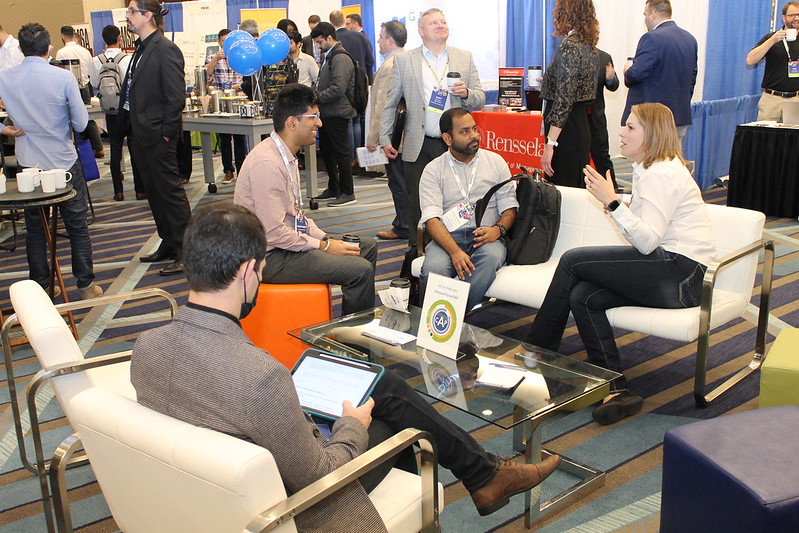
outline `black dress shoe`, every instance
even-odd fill
[[[183,262],[177,260],[158,271],[161,276],[167,276],[179,274],[183,273],[184,269]]]
[[[140,262],[146,263],[159,262],[170,261],[174,261],[177,257],[176,253],[165,250],[159,249],[153,253],[148,255],[140,256]]]
[[[621,393],[593,409],[592,415],[593,419],[601,425],[611,425],[625,418],[636,414],[641,410],[643,403],[643,398],[627,390],[620,392]]]
[[[136,193],[136,200],[147,200],[147,198],[148,198],[146,193]]]
[[[329,189],[327,189],[322,192],[322,194],[315,198],[318,200],[332,200],[337,198],[337,194],[336,194]]]
[[[124,199],[124,194],[122,193],[114,193],[113,196],[113,200],[116,201],[123,201]]]

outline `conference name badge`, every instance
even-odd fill
[[[417,347],[425,348],[451,359],[456,359],[467,301],[470,285],[463,281],[431,273],[428,279],[417,337]]]
[[[447,100],[448,94],[447,90],[439,89],[434,89],[431,94],[430,100],[428,104],[428,110],[434,112],[438,114],[443,114]]]
[[[791,78],[799,78],[799,61],[789,61],[788,64],[788,77]]]
[[[472,212],[468,203],[461,202],[443,214],[442,221],[446,228],[450,233],[463,226],[473,220]]]

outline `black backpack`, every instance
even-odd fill
[[[334,52],[333,56],[341,54],[345,54],[353,61],[355,82],[354,85],[354,94],[351,98],[347,93],[347,98],[355,109],[358,115],[364,115],[368,104],[369,90],[369,86],[367,74],[358,62],[341,46]]]
[[[561,194],[555,185],[541,178],[541,171],[536,169],[532,177],[522,168],[525,173],[517,175],[492,187],[476,204],[475,213],[478,227],[487,205],[494,193],[510,181],[517,181],[517,200],[519,204],[516,221],[507,233],[507,262],[511,264],[529,265],[543,263],[550,259],[556,242],[560,223]]]

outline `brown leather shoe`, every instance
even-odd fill
[[[224,176],[222,180],[222,183],[226,183],[224,184],[230,183],[234,180],[235,176],[234,171],[224,171]]]
[[[386,231],[378,232],[377,231],[376,235],[378,239],[387,240],[397,240],[401,238],[396,232],[393,227]]]
[[[527,491],[538,485],[555,470],[560,463],[561,459],[559,455],[553,455],[539,463],[530,465],[514,462],[508,459],[501,459],[498,469],[494,477],[485,485],[471,494],[472,499],[480,515],[485,516],[494,512],[508,504],[511,496]]]
[[[116,201],[124,201],[124,194],[122,193],[114,193],[113,196],[113,200]]]

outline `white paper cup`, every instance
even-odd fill
[[[17,183],[18,189],[20,193],[28,193],[33,192],[35,188],[34,183],[34,174],[30,173],[20,172],[17,175]]]
[[[51,172],[55,173],[55,185],[56,189],[61,189],[65,188],[67,183],[71,180],[72,174],[64,169],[53,169]]]
[[[785,29],[786,33],[786,41],[795,41],[797,38],[797,29],[793,28]]]
[[[4,174],[0,174],[0,194],[5,194],[6,192],[6,178]]]
[[[459,73],[453,73],[448,73],[446,78],[447,84],[448,89],[452,89],[453,86],[462,79]]]
[[[42,192],[47,193],[51,193],[55,192],[56,188],[56,170],[49,170],[51,171],[46,171],[39,174],[41,182]]]

